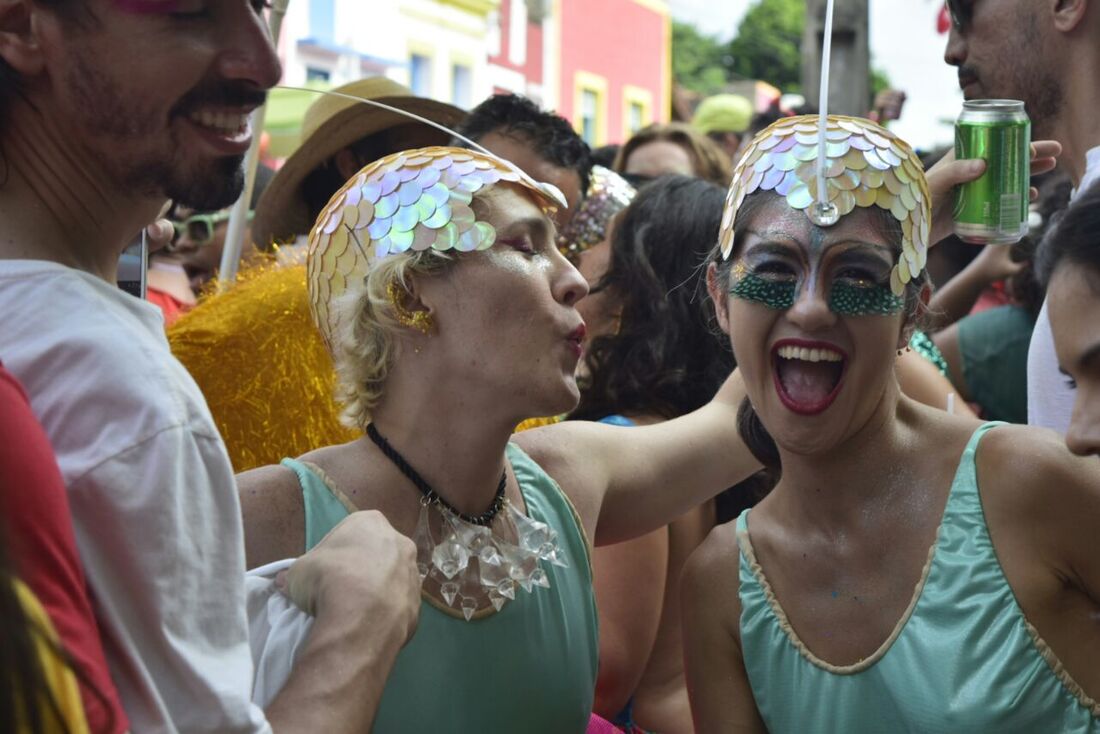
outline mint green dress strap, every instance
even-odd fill
[[[978,486],[975,457],[980,438],[997,424],[986,423],[975,432],[962,455],[928,564],[910,605],[890,637],[871,657],[852,666],[835,666],[819,659],[802,643],[784,613],[752,551],[747,510],[737,519],[741,613],[740,626],[744,662],[759,712],[771,733],[880,732],[993,732],[1011,734],[1100,732],[1100,705],[1088,698],[1057,662],[1053,654],[1027,622],[1003,574],[985,523]]]
[[[458,612],[448,613],[423,599],[416,633],[399,655],[388,679],[372,731],[378,734],[446,732],[456,734],[477,734],[523,732],[531,734],[582,734],[587,726],[593,703],[598,659],[598,627],[588,543],[572,504],[554,480],[516,445],[508,444],[507,457],[518,481],[528,515],[553,527],[569,564],[568,569],[541,562],[550,580],[550,588],[536,588],[530,593],[521,591],[498,612],[467,622]],[[337,490],[306,465],[299,477],[306,506],[307,550],[347,514]]]
[[[314,465],[294,459],[284,458],[280,463],[296,473],[302,492],[305,515],[305,545],[307,550],[317,545],[324,536],[343,519],[354,510],[340,494],[326,482],[319,468]]]

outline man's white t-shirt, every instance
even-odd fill
[[[91,275],[50,262],[0,260],[0,360],[25,385],[35,412],[50,438],[68,490],[75,532],[111,672],[134,732],[270,732],[261,710],[249,702],[253,671],[246,614],[243,538],[239,504],[230,460],[199,389],[181,364],[171,355],[157,307],[128,295]]]
[[[1028,354],[1027,375],[1028,407],[1028,424],[1054,429],[1064,436],[1067,432],[1070,424],[1075,397],[1075,393],[1067,379],[1060,371],[1055,349],[1046,301],[1044,301],[1033,331]],[[1086,171],[1079,186],[1073,193],[1074,197],[1100,179],[1100,147],[1095,147],[1087,153]]]

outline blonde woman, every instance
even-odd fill
[[[549,215],[561,195],[496,158],[458,149],[434,148],[397,154],[367,167],[332,199],[311,234],[310,288],[316,320],[335,357],[348,420],[366,436],[240,475],[248,561],[252,567],[303,553],[353,509],[376,509],[418,545],[423,598],[419,628],[401,654],[385,689],[374,731],[525,732],[583,732],[590,716],[597,668],[596,618],[589,561],[590,547],[648,533],[753,472],[758,466],[734,432],[741,383],[731,378],[712,402],[682,418],[632,430],[581,422],[561,423],[512,436],[513,428],[526,417],[567,413],[579,400],[575,374],[586,329],[574,306],[588,292],[584,279],[557,249]],[[689,492],[675,480],[692,475]]]

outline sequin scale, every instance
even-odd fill
[[[592,169],[591,180],[586,196],[559,235],[558,246],[562,253],[576,265],[579,254],[605,239],[610,220],[630,204],[636,193],[635,188],[618,174],[605,167],[596,165]]]
[[[829,115],[826,136],[826,186],[830,203],[836,206],[841,217],[860,207],[876,206],[889,211],[901,224],[903,232],[902,253],[891,273],[890,288],[895,295],[902,295],[906,284],[925,269],[931,220],[931,200],[921,163],[909,145],[889,131],[867,120],[839,115]],[[746,197],[758,190],[771,191],[785,198],[792,208],[809,212],[817,199],[818,116],[800,116],[781,119],[758,134],[750,144],[736,167],[726,201],[719,238],[722,259],[728,259],[734,248],[734,224],[737,212]]]
[[[468,252],[490,248],[497,237],[492,224],[478,220],[470,204],[475,196],[503,180],[529,190],[546,213],[567,206],[562,194],[552,185],[536,182],[512,163],[478,151],[446,147],[431,147],[395,153],[365,166],[334,195],[319,216],[309,235],[307,267],[311,314],[330,352],[339,323],[331,303],[346,291],[352,281],[364,279],[375,261],[392,254],[427,250]]]

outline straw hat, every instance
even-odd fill
[[[416,123],[413,119],[342,97],[322,95],[310,106],[303,117],[300,146],[288,159],[269,184],[256,209],[252,229],[254,241],[259,245],[290,240],[309,231],[314,222],[302,192],[302,183],[311,172],[342,149],[368,136],[398,125]],[[385,77],[373,77],[355,81],[336,88],[332,91],[377,101],[451,127],[460,122],[467,115],[463,110],[445,103],[414,96],[408,88]],[[436,144],[446,145],[451,138],[447,133],[439,130]]]

